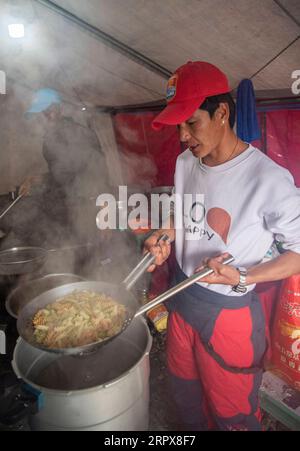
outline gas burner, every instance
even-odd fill
[[[30,430],[28,422],[29,415],[33,414],[37,412],[37,399],[35,395],[27,391],[24,385],[16,377],[12,370],[7,369],[2,372],[0,379],[0,432],[5,430],[9,431],[16,430],[21,431]]]
[[[18,335],[16,324],[16,320],[9,315],[6,311],[4,304],[3,298],[0,298],[1,307],[0,310],[0,356],[6,356],[6,358],[11,359],[12,357],[13,351]]]
[[[5,307],[5,302],[7,297],[12,290],[20,283],[26,280],[31,280],[34,276],[35,278],[37,273],[33,273],[31,274],[27,274],[23,276],[6,276],[0,275],[0,356],[5,356],[9,359],[13,358],[12,357],[13,351],[18,335],[16,325],[16,321],[7,311]]]

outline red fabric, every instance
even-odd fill
[[[156,112],[139,113],[122,113],[114,116],[114,122],[116,137],[120,152],[123,156],[123,167],[126,179],[125,183],[129,185],[137,185],[150,181],[150,186],[172,186],[176,159],[181,151],[177,131],[175,126],[164,127],[160,132],[153,131],[151,125],[152,120],[157,116]],[[300,111],[288,110],[266,112],[266,141],[267,155],[282,166],[287,168],[293,175],[297,186],[300,187]],[[262,141],[258,140],[251,143],[259,148],[263,149]],[[261,127],[263,129],[263,113],[258,114]]]
[[[266,113],[267,155],[276,162],[290,171],[295,180],[295,184],[300,188],[300,111],[288,110],[280,110]]]
[[[169,288],[169,280],[170,278],[168,262],[166,261],[161,266],[157,266],[154,272],[152,273],[151,284],[149,292],[149,299],[153,299],[157,296],[165,291]]]
[[[207,401],[213,414],[220,418],[231,418],[240,414],[251,415],[251,406],[249,402],[254,386],[254,374],[233,373],[225,370],[206,352],[200,340],[198,333],[176,313],[173,312],[169,317],[167,341],[167,361],[170,372],[179,378],[189,380],[201,379]],[[229,353],[229,363],[237,366],[242,362],[249,363],[252,355],[250,340],[240,340],[244,335],[242,331],[243,325],[249,330],[251,319],[249,309],[242,309],[240,318],[234,317],[235,323],[224,332],[223,341],[235,337],[239,350],[234,354],[226,349],[227,355],[221,354],[226,361]],[[230,323],[225,319],[228,312],[231,316],[232,311],[227,310],[220,321],[215,327],[213,337],[220,338],[221,332],[218,328]],[[260,417],[259,408],[255,416]],[[216,339],[213,343],[216,347]]]
[[[125,178],[125,184],[129,186],[134,185],[155,187],[156,186],[173,186],[176,160],[181,150],[177,129],[173,126],[167,127],[159,132],[155,132],[150,125],[157,113],[153,112],[148,112],[144,113],[125,113],[114,115],[114,125],[118,147],[121,154],[122,167]]]
[[[254,357],[253,346],[251,341],[252,329],[252,320],[249,308],[247,307],[236,310],[223,309],[220,313],[216,321],[214,331],[210,341],[216,353],[222,356],[229,366],[240,367],[249,367],[252,365]]]

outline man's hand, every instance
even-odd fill
[[[229,255],[228,253],[224,253],[220,255],[209,259],[205,259],[200,267],[196,268],[195,273],[199,272],[206,267],[208,267],[214,270],[214,273],[202,279],[201,278],[201,282],[212,284],[220,284],[234,286],[238,284],[240,276],[238,271],[235,267],[227,265],[221,264]]]
[[[163,241],[163,240],[158,241],[163,234],[163,232],[154,232],[144,243],[144,255],[148,250],[151,254],[156,256],[155,262],[148,268],[147,272],[153,272],[158,264],[159,267],[166,261],[169,256],[171,251],[171,247],[170,240]]]
[[[34,176],[29,176],[24,180],[19,189],[18,195],[23,195],[21,196],[29,195],[32,187],[36,185],[38,185],[42,183],[43,177],[42,175],[32,175]]]

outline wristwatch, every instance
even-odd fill
[[[235,286],[232,287],[232,290],[239,293],[246,293],[247,291],[246,281],[247,273],[247,269],[243,267],[238,267],[237,269],[239,272],[240,277],[239,278],[239,283]]]

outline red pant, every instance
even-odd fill
[[[168,324],[167,349],[167,359],[175,400],[183,419],[190,430],[202,430],[208,428],[209,424],[208,416],[211,415],[218,428],[224,430],[260,430],[260,413],[258,399],[258,392],[261,382],[262,370],[250,372],[239,372],[239,368],[249,369],[253,363],[255,342],[254,337],[264,340],[264,331],[255,329],[249,306],[234,310],[223,309],[215,321],[213,332],[210,341],[214,351],[223,359],[225,365],[215,359],[203,344],[198,331],[194,330],[177,312],[172,312],[169,317]]]

